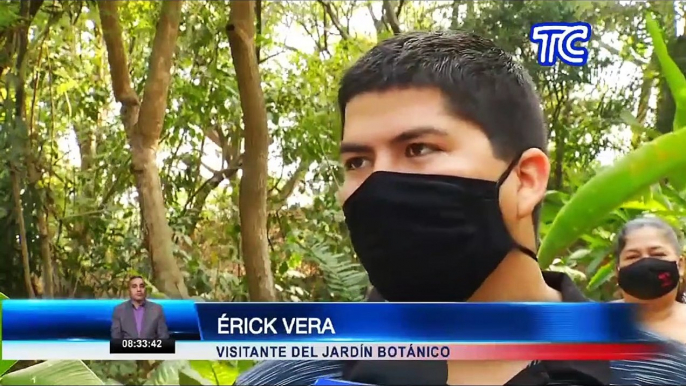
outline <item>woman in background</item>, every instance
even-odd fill
[[[646,330],[667,342],[666,350],[653,359],[642,361],[618,361],[613,364],[617,379],[616,384],[627,385],[686,385],[686,307],[683,289],[685,267],[683,253],[683,247],[675,230],[667,223],[659,218],[643,217],[627,222],[617,236],[616,249],[618,282],[624,302],[640,304],[640,319]]]

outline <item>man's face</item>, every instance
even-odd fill
[[[343,202],[375,171],[388,171],[404,173],[448,175],[496,181],[507,167],[508,163],[495,157],[489,139],[476,125],[455,117],[448,112],[444,97],[438,89],[429,88],[410,89],[368,93],[356,96],[346,105],[344,134],[341,146],[341,160],[345,168],[345,181],[339,193]],[[532,149],[527,151],[500,190],[500,205],[507,225],[511,233],[520,219],[529,218],[535,206],[544,196],[549,170],[548,158],[540,151]]]
[[[130,297],[132,300],[139,301],[145,300],[146,296],[146,289],[144,281],[140,278],[135,278],[130,281],[129,286]]]

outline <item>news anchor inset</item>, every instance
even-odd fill
[[[160,305],[147,300],[145,282],[141,276],[134,276],[130,278],[128,287],[130,299],[115,307],[112,316],[110,354],[141,354],[145,353],[172,354],[175,350],[175,343],[170,338],[163,309]]]

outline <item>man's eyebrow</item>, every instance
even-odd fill
[[[425,135],[433,135],[446,136],[449,134],[445,131],[434,127],[426,126],[428,127],[419,127],[407,130],[393,138],[390,142],[395,143],[400,143],[410,141]],[[373,148],[371,146],[354,143],[347,143],[343,142],[340,146],[340,154],[349,153],[369,153],[373,152]]]
[[[391,142],[398,143],[410,141],[418,138],[425,135],[431,135],[446,136],[449,134],[445,131],[431,126],[427,126],[425,127],[419,127],[408,130],[400,134],[393,138]]]
[[[373,150],[371,146],[354,143],[344,143],[346,142],[340,144],[340,154],[349,153],[369,153],[373,152]]]

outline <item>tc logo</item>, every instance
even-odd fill
[[[538,63],[543,66],[553,66],[556,62],[558,58],[565,64],[573,66],[583,66],[587,64],[589,52],[585,47],[578,47],[574,45],[578,42],[588,42],[592,34],[592,29],[589,23],[582,22],[574,23],[539,23],[532,26],[530,33],[530,41],[538,45]]]

